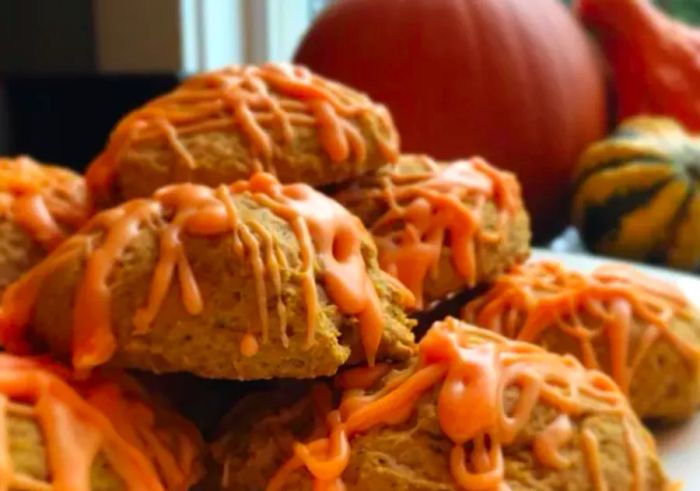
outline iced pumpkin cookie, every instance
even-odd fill
[[[204,444],[196,429],[177,415],[151,403],[135,381],[125,375],[95,376],[86,380],[73,378],[68,371],[44,359],[20,358],[0,353],[0,488],[10,491],[186,491],[202,477]]]
[[[87,196],[85,184],[81,176],[63,168],[41,164],[25,156],[14,158],[0,157],[0,291],[34,265],[87,220],[91,208]]]
[[[432,301],[443,299],[450,294],[491,280],[514,264],[523,260],[529,255],[530,228],[528,216],[523,206],[519,185],[512,174],[498,170],[479,158],[448,163],[439,163],[425,156],[403,155],[393,169],[388,167],[362,179],[335,194],[335,198],[360,217],[373,235],[378,247],[381,267],[399,279],[414,293],[420,306],[428,307]]]
[[[105,363],[159,373],[185,371],[211,378],[250,379],[285,377],[303,378],[334,374],[342,364],[408,357],[414,349],[411,325],[402,308],[412,301],[411,293],[378,268],[374,244],[359,220],[337,203],[304,184],[282,185],[270,174],[260,173],[250,179],[215,188],[192,184],[173,185],[158,190],[151,198],[134,200],[95,215],[87,225],[5,292],[0,319],[0,338],[9,351],[20,352],[48,349],[53,355],[83,371]]]
[[[359,92],[316,75],[303,67],[279,64],[267,64],[260,66],[232,66],[190,77],[173,91],[149,102],[126,116],[115,127],[104,151],[96,158],[87,171],[87,182],[101,206],[132,198],[149,196],[154,190],[167,184],[189,181],[213,186],[248,178],[256,171],[266,171],[277,175],[282,182],[304,182],[314,186],[339,182],[356,177],[396,160],[398,153],[398,136],[388,111]]]
[[[334,383],[342,391],[337,404],[328,390],[317,387],[307,396],[286,405],[282,394],[234,409],[237,418],[229,419],[213,449],[219,476],[211,475],[205,489],[235,491],[388,490],[423,491],[545,490],[594,491],[605,489],[672,490],[657,457],[654,443],[613,381],[601,372],[585,369],[575,358],[547,352],[535,345],[509,340],[494,333],[450,319],[434,324],[420,343],[418,356],[404,368],[356,368],[342,374]]]
[[[608,372],[630,398],[632,406],[642,418],[678,419],[690,416],[700,406],[700,315],[676,287],[626,266],[610,265],[601,267],[589,275],[568,270],[555,262],[536,262],[514,268],[509,274],[501,276],[488,292],[467,305],[464,311],[465,320],[515,339],[536,343],[554,352],[574,354],[586,366]]]

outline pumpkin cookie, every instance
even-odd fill
[[[0,292],[27,270],[37,263],[70,234],[86,221],[90,213],[90,206],[84,181],[80,176],[66,169],[40,164],[28,157],[23,156],[15,158],[0,158]]]
[[[173,91],[153,100],[126,116],[115,128],[105,149],[90,166],[86,174],[88,183],[100,204],[112,204],[126,199],[149,196],[156,188],[172,183],[190,181],[214,186],[250,177],[254,172],[263,170],[277,175],[282,182],[304,182],[314,186],[339,182],[356,177],[396,160],[398,153],[398,136],[388,111],[362,94],[340,84],[318,76],[303,67],[279,64],[267,64],[260,66],[233,66],[197,75],[185,81]]]
[[[501,276],[488,292],[465,306],[464,320],[515,339],[536,343],[554,352],[573,354],[588,367],[602,370],[610,374],[630,399],[632,406],[642,418],[667,419],[683,419],[693,414],[700,404],[700,314],[674,286],[647,276],[627,266],[611,265],[601,267],[589,275],[567,270],[554,262],[537,262],[514,268],[509,274]]]
[[[443,491],[512,490],[552,490],[591,491],[602,488],[672,490],[657,457],[654,443],[613,381],[602,373],[585,369],[574,357],[557,355],[530,344],[508,340],[493,333],[449,319],[434,324],[420,343],[418,356],[403,368],[391,369],[387,366],[351,369],[337,378],[335,385],[342,390],[337,404],[329,389],[317,385],[309,395],[289,404],[286,393],[241,404],[212,449],[218,470],[205,489],[247,491],[310,491],[314,489]]]
[[[413,300],[408,290],[378,268],[374,244],[359,220],[337,203],[303,184],[282,185],[270,174],[260,173],[248,180],[214,188],[193,184],[179,184],[161,188],[150,199],[137,199],[95,215],[85,227],[5,292],[0,320],[0,339],[12,352],[47,346],[54,356],[72,361],[74,368],[86,370],[104,363],[159,372],[188,371],[204,377],[242,379],[285,377],[305,378],[333,374],[343,363],[408,357],[413,349],[412,322],[407,319],[402,307]]]
[[[402,281],[414,294],[420,307],[428,307],[432,301],[443,299],[451,293],[492,280],[512,265],[525,259],[529,254],[530,229],[529,220],[521,199],[519,185],[512,174],[497,170],[479,158],[449,163],[438,163],[425,156],[403,155],[395,168],[385,168],[352,184],[350,188],[337,192],[334,197],[361,218],[374,237],[378,247],[381,267]]]
[[[0,448],[0,487],[14,491],[54,490],[59,491],[123,491],[128,490],[161,491],[186,491],[202,477],[204,444],[195,427],[172,412],[153,406],[135,381],[123,375],[95,376],[89,379],[74,379],[66,370],[43,359],[18,358],[7,354],[0,354],[0,431],[3,444]]]

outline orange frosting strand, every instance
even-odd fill
[[[262,342],[267,344],[269,336],[269,317],[267,307],[267,287],[265,281],[265,275],[269,276],[273,285],[276,302],[276,308],[280,325],[280,336],[283,346],[288,346],[288,339],[286,331],[286,308],[282,301],[281,280],[279,262],[275,253],[273,240],[269,232],[257,222],[252,221],[246,224],[239,222],[235,205],[229,192],[225,186],[220,186],[216,192],[216,198],[222,202],[225,208],[229,226],[234,232],[234,252],[243,258],[244,250],[250,259],[255,283],[258,318],[261,324]],[[241,352],[246,356],[252,356],[258,352],[259,346],[252,334],[248,333],[241,342]],[[261,241],[265,251],[261,251]],[[250,231],[255,230],[255,234]]]
[[[47,249],[54,249],[64,238],[64,234],[47,208],[46,203],[40,194],[17,197],[14,204],[13,211],[16,222],[28,232],[37,241],[45,245]]]
[[[346,160],[350,152],[350,145],[344,134],[344,129],[338,119],[332,106],[328,103],[324,101],[313,101],[310,106],[319,124],[319,135],[322,140],[335,142],[335,144],[329,146],[327,150],[331,159],[336,162]]]
[[[76,249],[85,247],[79,235],[75,235],[64,242],[50,255],[50,259],[44,260],[27,273],[22,276],[4,291],[3,296],[2,309],[0,309],[0,344],[6,349],[15,353],[26,353],[31,352],[29,344],[25,338],[24,333],[31,320],[34,306],[42,288],[44,280],[50,275],[57,265],[70,260]]]
[[[282,281],[281,276],[280,263],[276,253],[274,240],[268,230],[257,222],[251,222],[250,226],[262,240],[265,248],[265,256],[263,274],[267,272],[273,287],[274,295],[276,299],[276,311],[278,316],[279,324],[280,338],[284,347],[288,347],[287,322],[286,306],[282,300]],[[263,341],[267,343],[268,318],[266,304],[259,304],[259,315],[264,319],[263,332]],[[263,298],[267,298],[266,292]]]
[[[443,365],[431,365],[418,371],[394,390],[383,396],[364,405],[356,405],[353,411],[347,415],[347,421],[346,425],[350,434],[365,431],[381,424],[397,423],[406,420],[402,408],[411,408],[421,395],[438,383],[443,377],[448,368]]]
[[[420,343],[418,363],[386,377],[384,388],[369,394],[362,387],[372,386],[376,381],[373,375],[376,369],[345,372],[337,384],[348,387],[339,410],[330,413],[327,435],[305,444],[297,443],[293,457],[280,467],[268,483],[267,491],[281,491],[294,473],[306,468],[314,482],[314,489],[327,489],[328,483],[339,484],[349,460],[353,435],[386,425],[400,424],[411,416],[419,399],[433,390],[437,391],[437,415],[441,429],[454,444],[448,460],[455,483],[465,491],[487,491],[507,488],[503,451],[504,446],[514,442],[528,422],[538,401],[556,408],[562,414],[534,438],[534,457],[544,465],[560,469],[570,463],[560,452],[561,448],[573,441],[574,431],[569,418],[590,411],[604,411],[619,418],[625,426],[629,458],[638,483],[643,486],[644,476],[637,473],[643,467],[641,445],[633,428],[635,417],[624,396],[612,381],[601,373],[587,370],[571,356],[557,356],[532,345],[510,340],[450,319],[434,324]],[[604,490],[597,437],[588,430],[582,430],[580,438],[592,484]],[[506,414],[505,400],[507,392],[517,396],[512,414]]]
[[[35,407],[46,439],[46,447],[52,480],[55,488],[61,490],[90,491],[90,469],[100,446],[101,435],[74,418],[71,407],[67,407],[59,400],[55,400],[49,394],[38,399]]]
[[[153,464],[168,490],[187,491],[200,474],[198,457],[199,449],[191,443],[199,440],[196,429],[176,422],[176,428],[168,429],[157,427],[155,411],[137,398],[127,398],[115,383],[99,383],[83,389],[83,396],[92,405],[108,417],[121,437],[146,455]]]
[[[94,250],[88,253],[84,272],[76,292],[73,320],[73,341],[72,354],[73,366],[79,370],[86,370],[108,361],[116,350],[116,342],[111,326],[111,290],[108,279],[117,258],[121,256],[126,248],[138,234],[143,222],[155,216],[160,211],[155,203],[144,200],[137,200],[96,216],[87,227],[105,231],[101,244]],[[51,265],[53,257],[58,257],[51,255],[46,264]]]
[[[303,67],[269,63],[261,66],[232,66],[195,76],[187,80],[172,92],[155,99],[128,115],[116,126],[104,151],[90,166],[87,173],[87,180],[92,188],[105,192],[114,179],[120,159],[132,146],[146,139],[164,138],[176,154],[191,168],[198,166],[196,161],[179,139],[180,135],[211,131],[226,131],[236,127],[250,143],[252,156],[261,159],[265,169],[274,173],[276,159],[284,147],[292,142],[295,126],[317,126],[320,145],[334,162],[349,162],[353,155],[358,165],[365,162],[367,154],[364,138],[350,120],[359,118],[368,113],[375,113],[381,122],[378,149],[390,163],[398,158],[398,140],[388,111],[363,96],[348,97],[340,85],[316,76]]]
[[[608,491],[608,486],[604,479],[600,457],[599,447],[597,438],[593,432],[589,429],[585,429],[582,431],[581,438],[582,448],[592,482],[595,491]]]
[[[682,293],[672,286],[622,265],[610,265],[600,268],[589,275],[565,270],[560,264],[545,261],[515,267],[509,274],[501,276],[486,294],[467,305],[464,314],[466,320],[519,340],[537,343],[549,329],[559,329],[579,343],[581,361],[589,368],[602,368],[594,345],[599,338],[604,337],[610,356],[608,363],[611,375],[624,391],[628,392],[634,370],[652,345],[660,336],[668,339],[691,364],[700,364],[700,349],[678,337],[669,327],[673,315],[688,316],[690,306]],[[647,324],[647,328],[637,346],[630,346],[633,318]],[[597,331],[591,327],[600,325]]]
[[[336,411],[332,411],[328,416],[328,424],[330,432],[330,436],[325,440],[321,440],[325,443],[324,445],[318,444],[314,446],[325,447],[326,454],[321,462],[312,453],[311,447],[297,443],[294,448],[295,453],[315,477],[322,481],[331,482],[337,481],[337,476],[341,474],[347,465],[349,457],[349,443],[341,425],[340,414]]]
[[[632,482],[631,491],[643,491],[646,478],[646,470],[644,466],[640,465],[642,460],[643,451],[634,437],[634,430],[630,426],[628,422],[624,422],[623,426],[625,434],[625,439],[628,455],[632,468]]]
[[[76,247],[86,251],[86,267],[77,287],[73,317],[73,364],[77,369],[86,370],[110,360],[117,346],[112,329],[110,276],[114,266],[126,249],[144,228],[153,227],[167,216],[169,222],[159,227],[160,252],[144,306],[133,317],[134,333],[146,333],[155,319],[170,288],[176,268],[183,306],[190,315],[198,315],[203,309],[203,300],[182,243],[183,234],[204,237],[225,234],[234,235],[234,253],[251,258],[257,293],[261,302],[258,307],[262,344],[268,342],[267,291],[265,278],[270,278],[276,296],[282,345],[288,345],[286,309],[281,300],[280,262],[285,262],[283,254],[276,254],[269,233],[252,222],[248,226],[239,219],[232,196],[242,193],[289,222],[298,240],[302,259],[302,286],[307,309],[307,345],[312,345],[319,306],[316,288],[315,257],[321,262],[322,280],[329,297],[343,314],[357,316],[362,343],[369,363],[373,363],[383,333],[384,319],[378,295],[368,275],[361,249],[361,237],[366,233],[360,221],[337,203],[304,185],[282,185],[270,174],[257,174],[249,181],[243,181],[215,190],[202,185],[186,184],[168,186],[156,192],[153,199],[135,200],[95,216],[82,232],[64,243],[42,263],[5,291],[0,327],[0,339],[10,350],[25,351],[24,332],[31,320],[33,308],[46,277],[71,258]],[[248,357],[257,353],[257,340],[242,339],[241,349]]]
[[[217,198],[221,201],[225,209],[228,222],[228,228],[236,232],[241,224],[238,217],[238,212],[230,192],[225,185],[222,185],[217,188],[216,193]],[[243,254],[244,249],[243,244],[238,234],[234,234],[233,240],[234,244],[234,250],[239,256]]]
[[[388,364],[380,363],[373,366],[364,366],[348,369],[336,376],[335,381],[337,387],[344,390],[353,389],[367,389],[371,387],[389,372],[391,368]]]
[[[175,268],[177,268],[179,281],[182,288],[182,294],[183,304],[188,313],[195,315],[202,311],[202,301],[196,283],[184,254],[183,246],[179,236],[183,223],[186,219],[186,215],[178,215],[173,221],[161,234],[159,259],[155,269],[148,300],[145,306],[137,310],[133,318],[134,332],[141,333],[147,332],[151,324],[157,315],[169,288]]]
[[[475,455],[471,457],[474,461],[474,466],[477,470],[475,473],[467,469],[467,464],[468,460],[465,450],[462,446],[454,446],[450,453],[450,465],[454,480],[461,488],[472,491],[488,491],[496,488],[503,480],[504,471],[503,456],[499,446],[493,445],[487,455],[484,452],[483,444],[478,446],[475,443]]]
[[[629,393],[629,386],[631,379],[631,371],[629,365],[629,353],[630,349],[629,342],[631,335],[631,322],[632,314],[630,304],[622,300],[613,300],[610,304],[610,314],[609,325],[604,328],[607,332],[610,349],[610,372],[613,379],[620,382],[619,383],[625,393]],[[590,347],[590,351],[594,351],[590,342],[585,344]],[[593,361],[597,357],[592,353]]]
[[[646,275],[639,271],[631,267],[619,264],[610,264],[601,266],[594,271],[593,275],[598,279],[605,282],[633,283],[642,287],[645,291],[662,297],[678,306],[682,307],[687,304],[687,300],[684,294],[679,288],[672,284]]]
[[[563,456],[560,451],[560,447],[570,442],[573,436],[571,422],[568,416],[562,414],[556,417],[545,430],[536,436],[534,441],[533,450],[536,457],[543,465],[556,469],[562,469],[570,466],[570,460]]]
[[[261,325],[261,335],[264,343],[268,341],[269,321],[267,306],[267,290],[264,276],[265,270],[265,266],[260,249],[260,245],[256,237],[245,227],[240,227],[240,233],[241,239],[247,249],[251,253],[250,258],[255,286],[255,296],[257,303],[258,314]]]
[[[63,228],[75,229],[81,226],[87,219],[91,211],[82,182],[81,178],[67,170],[56,167],[42,165],[23,155],[15,159],[0,158],[0,215],[14,220],[29,236],[49,250],[54,248],[67,237]]]
[[[277,204],[273,209],[275,213],[289,220],[294,219],[295,232],[302,249],[302,258],[307,276],[307,311],[311,305],[315,314],[317,301],[308,294],[313,281],[311,261],[315,252],[323,265],[323,278],[325,287],[330,297],[344,314],[358,315],[362,342],[368,362],[372,365],[380,343],[384,324],[384,319],[377,293],[367,273],[367,268],[361,253],[361,238],[365,231],[360,221],[337,203],[301,184],[283,186],[269,175],[257,174],[249,181],[242,181],[233,185],[234,189],[247,189],[253,193],[253,197],[263,204],[268,204],[270,199],[276,200]],[[307,312],[310,322],[315,322],[315,316]]]
[[[183,160],[188,168],[193,169],[197,166],[193,158],[179,140],[176,130],[169,124],[166,118],[160,117],[155,120],[156,125],[161,128],[168,142],[176,152]]]
[[[497,170],[479,158],[446,164],[439,164],[423,156],[424,171],[409,174],[393,171],[382,177],[379,189],[355,188],[340,193],[337,198],[342,202],[353,203],[368,199],[383,202],[387,209],[370,227],[378,246],[381,267],[403,282],[413,293],[417,300],[419,308],[423,306],[423,286],[428,276],[437,266],[448,235],[451,241],[452,259],[455,268],[468,286],[473,287],[477,281],[476,246],[477,242],[495,242],[503,239],[506,225],[520,205],[520,192],[517,182],[511,175]],[[496,231],[491,234],[482,229],[481,213],[484,203],[490,198],[496,206],[499,217]]]
[[[17,359],[8,355],[0,355],[0,391],[4,398],[2,420],[5,424],[2,440],[5,444],[0,447],[0,462],[4,463],[4,471],[0,481],[0,489],[11,489],[21,491],[90,491],[90,469],[98,452],[105,456],[111,468],[126,484],[130,491],[165,491],[153,466],[140,450],[130,444],[118,434],[110,420],[53,373],[53,368],[44,366],[38,362]],[[17,411],[7,399],[33,405],[32,412],[41,428],[50,471],[50,483],[41,483],[27,476],[21,475],[12,469],[7,441],[7,415]],[[136,425],[140,423],[134,421],[127,424]],[[118,405],[123,401],[115,400]]]

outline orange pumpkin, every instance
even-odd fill
[[[605,125],[605,102],[603,77],[585,34],[566,9],[556,0],[341,0],[322,13],[303,40],[295,59],[319,72],[365,91],[391,108],[402,137],[403,151],[428,153],[439,159],[451,159],[480,154],[497,165],[514,171],[522,182],[527,205],[533,216],[536,239],[548,238],[561,229],[565,220],[568,184],[579,154],[589,143],[603,136]]]

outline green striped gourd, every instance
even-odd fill
[[[575,176],[572,207],[572,218],[586,245],[594,252],[643,261],[664,263],[678,268],[696,269],[700,264],[700,138],[690,134],[673,119],[644,116],[625,120],[611,136],[590,146],[583,155]]]

